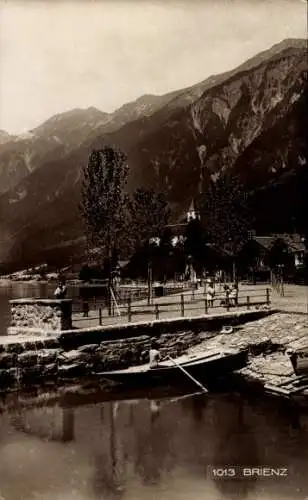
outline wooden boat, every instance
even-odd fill
[[[227,350],[225,351],[214,351],[198,356],[182,356],[169,361],[161,362],[157,368],[150,368],[148,364],[136,366],[121,370],[101,372],[98,375],[105,379],[132,387],[166,385],[174,385],[184,384],[188,382],[193,383],[189,378],[179,367],[180,366],[193,377],[200,381],[207,382],[233,371],[243,368],[247,364],[248,350]]]

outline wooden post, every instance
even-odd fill
[[[159,318],[159,305],[157,304],[155,304],[155,317],[157,321]]]
[[[251,297],[247,296],[247,308],[249,311],[250,307],[250,298]]]
[[[96,310],[96,297],[94,294],[94,310]]]
[[[99,308],[99,324],[101,327],[102,323],[102,310],[103,309]]]
[[[132,318],[131,303],[131,299],[129,296],[128,301],[128,313],[127,311],[128,317],[128,322],[131,322]]]
[[[208,302],[206,298],[205,301],[205,314],[208,314]]]
[[[184,296],[185,295],[181,294],[181,316],[184,317],[184,312],[185,314],[184,307]]]
[[[270,290],[268,287],[266,290],[266,301],[267,305],[270,305]]]
[[[148,262],[148,304],[149,306],[152,302],[152,264],[150,260]]]
[[[230,307],[230,301],[229,294],[227,291],[226,296],[226,309],[229,313]]]

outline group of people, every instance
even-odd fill
[[[220,305],[236,306],[238,302],[238,285],[239,284],[235,283],[231,285],[225,284],[224,287],[225,298],[221,301]],[[207,302],[209,307],[214,307],[215,293],[215,282],[210,279],[206,279],[206,296]]]

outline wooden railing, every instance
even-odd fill
[[[225,292],[220,292],[215,295],[212,301],[208,301],[203,291],[192,291],[183,293],[180,295],[163,297],[154,299],[152,304],[147,304],[145,300],[139,302],[131,300],[129,297],[125,303],[120,304],[112,303],[112,314],[108,316],[108,309],[105,304],[98,301],[94,304],[85,305],[85,302],[74,302],[73,313],[73,322],[78,322],[78,327],[82,327],[82,322],[88,322],[92,325],[96,324],[101,325],[119,322],[124,320],[128,322],[146,320],[157,320],[170,317],[182,317],[197,316],[205,314],[211,314],[245,308],[248,310],[260,306],[270,306],[271,300],[271,288],[241,289],[236,298],[231,298]]]

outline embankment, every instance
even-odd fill
[[[180,355],[202,342],[206,342],[217,336],[224,325],[242,326],[248,322],[255,321],[273,314],[273,311],[265,310],[224,313],[217,316],[206,316],[191,318],[183,318],[155,321],[148,323],[131,323],[124,325],[105,327],[98,327],[90,329],[70,330],[59,332],[45,330],[40,333],[38,329],[33,329],[31,337],[31,329],[25,328],[27,335],[3,337],[0,341],[0,390],[17,389],[28,386],[48,384],[60,386],[71,380],[91,376],[98,372],[147,363],[151,338],[157,338],[162,354],[167,354],[173,357]],[[21,324],[18,328],[19,335],[23,332]]]

